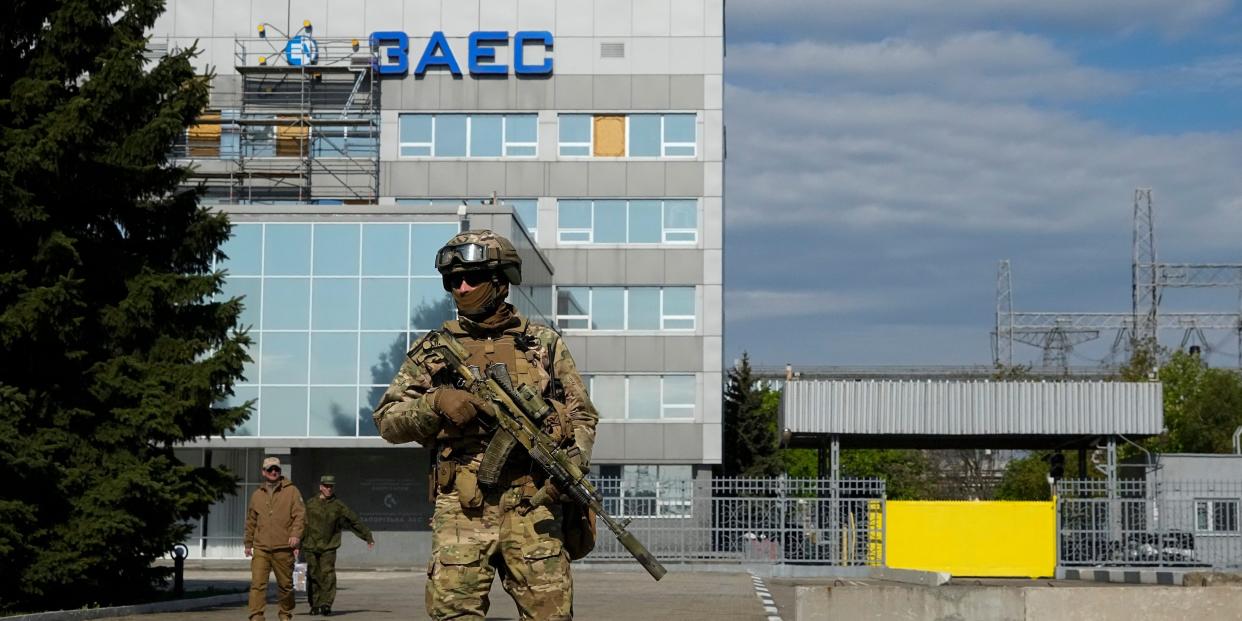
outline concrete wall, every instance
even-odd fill
[[[796,618],[800,621],[840,620],[938,619],[960,621],[1028,621],[1070,618],[1077,621],[1137,621],[1177,619],[1194,619],[1198,621],[1236,620],[1242,607],[1242,588],[1232,587],[1025,587],[948,585],[938,587],[877,585],[837,587],[796,587]]]

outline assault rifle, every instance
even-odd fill
[[[604,510],[601,495],[575,460],[576,450],[560,447],[541,427],[542,422],[555,411],[533,387],[525,385],[514,387],[503,363],[492,363],[481,374],[478,367],[465,364],[470,354],[453,336],[442,331],[433,331],[424,338],[420,346],[421,351],[411,355],[438,358],[458,377],[461,387],[494,406],[492,413],[499,429],[485,453],[484,462],[491,469],[498,469],[515,443],[525,449],[560,491],[581,506],[593,510],[631,555],[658,581],[667,571],[635,536],[626,529],[630,519],[619,522]],[[531,505],[538,506],[552,502],[542,488],[531,500]],[[480,481],[486,481],[486,473],[480,468]]]

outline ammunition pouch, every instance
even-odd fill
[[[447,459],[441,459],[436,462],[435,469],[435,482],[438,493],[446,493],[452,491],[455,482],[457,465],[455,462]]]
[[[469,465],[462,465],[457,468],[455,487],[458,494],[460,503],[463,509],[477,509],[483,505],[483,492],[479,485],[477,474]]]
[[[440,452],[439,457],[435,465],[434,477],[437,493],[457,492],[463,509],[474,509],[483,505],[483,493],[478,483],[477,468],[477,461],[473,460],[465,464],[459,463],[452,458],[453,448],[447,447]]]

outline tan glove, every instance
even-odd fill
[[[466,391],[454,388],[441,387],[434,392],[434,408],[443,416],[458,427],[463,427],[475,418],[480,412],[485,411],[486,404],[476,396]]]

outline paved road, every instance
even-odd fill
[[[657,584],[644,572],[613,572],[586,570],[575,572],[575,616],[580,619],[654,621],[659,619],[765,621],[773,615],[765,611],[755,592],[751,576],[745,573],[672,572]],[[426,619],[423,602],[425,575],[420,572],[340,572],[338,576],[338,593],[333,615],[349,621],[373,621],[399,619]],[[185,612],[123,617],[131,621],[236,621],[246,617],[246,605],[238,605]],[[200,571],[187,574],[187,588],[196,589],[211,585],[219,587],[245,587],[249,573],[234,571]],[[518,620],[516,609],[497,581],[492,590],[489,620]],[[783,593],[772,592],[783,619],[793,619],[792,589],[782,589]],[[296,616],[310,618],[303,594],[299,594]],[[267,619],[277,619],[275,603],[269,603]]]

